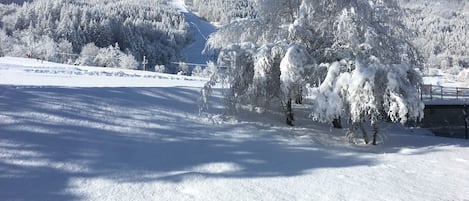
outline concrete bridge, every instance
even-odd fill
[[[425,104],[425,116],[420,126],[426,128],[430,129],[438,136],[462,138],[468,139],[469,107],[469,88],[455,87],[447,87],[431,85],[422,85],[419,90],[421,98]]]

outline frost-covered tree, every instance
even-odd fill
[[[119,58],[119,66],[120,68],[136,70],[138,69],[139,64],[135,58],[134,57],[134,56],[130,54],[120,53]]]
[[[248,96],[252,105],[256,107],[269,107],[272,103],[271,101],[281,97],[280,82],[280,63],[285,51],[283,47],[277,44],[268,44],[259,48],[256,52],[253,58],[254,60],[253,71],[254,71],[252,84],[250,84],[248,91]]]
[[[88,43],[82,48],[79,59],[78,58],[77,63],[81,65],[92,66],[96,66],[95,59],[99,52],[99,48],[93,43]]]
[[[94,61],[98,66],[109,67],[117,67],[119,66],[120,52],[118,44],[115,44],[113,47],[112,45],[106,48],[101,48],[98,52],[98,53],[94,59]]]
[[[384,118],[388,118],[393,122],[405,123],[408,119],[418,119],[423,117],[423,110],[424,106],[419,97],[416,87],[419,83],[419,75],[413,70],[411,65],[407,64],[383,64],[373,57],[367,62],[357,61],[346,61],[334,62],[328,66],[329,70],[325,79],[319,87],[310,88],[310,93],[314,105],[312,109],[311,117],[316,120],[322,122],[330,122],[334,119],[343,116],[347,116],[350,121],[349,136],[351,139],[356,138],[358,128],[360,129],[365,143],[370,143],[369,138],[362,124],[364,122],[370,122],[373,129],[372,143],[376,144],[378,128],[378,123]],[[354,65],[353,71],[351,65]]]
[[[418,97],[417,88],[420,82],[419,76],[414,69],[420,67],[420,57],[418,51],[410,44],[409,39],[405,34],[406,29],[393,16],[400,12],[395,3],[391,1],[386,3],[378,1],[353,1],[349,4],[345,3],[335,20],[332,29],[334,34],[330,41],[331,46],[325,49],[326,60],[344,60],[341,65],[334,63],[330,69],[330,73],[323,84],[332,88],[323,94],[327,94],[327,100],[336,104],[332,112],[328,112],[324,115],[320,114],[321,110],[330,110],[328,105],[321,103],[322,98],[312,100],[316,103],[312,115],[325,117],[329,122],[341,116],[347,116],[351,123],[350,132],[354,137],[357,126],[362,131],[365,143],[369,142],[367,135],[361,124],[365,122],[371,123],[373,134],[372,143],[376,144],[379,122],[387,118],[394,122],[404,123],[409,119],[418,119],[423,117],[423,105]],[[320,87],[316,88],[316,93],[321,92]],[[336,6],[340,6],[340,1]],[[336,80],[332,82],[328,79]]]
[[[294,118],[292,108],[292,99],[296,100],[296,103],[301,103],[302,95],[302,89],[305,83],[305,75],[308,70],[309,57],[304,47],[299,45],[291,45],[288,49],[280,64],[280,73],[281,89],[283,97],[283,100],[286,106],[287,124],[292,126]]]
[[[12,49],[12,42],[11,37],[8,36],[5,32],[5,31],[0,29],[0,56],[4,56],[8,51]]]
[[[227,66],[228,73],[230,76],[230,83],[231,87],[230,91],[230,95],[227,97],[228,101],[227,101],[229,112],[235,112],[238,110],[238,106],[249,104],[251,101],[249,94],[249,86],[252,85],[254,72],[253,57],[255,49],[254,45],[251,43],[242,43],[240,44],[234,44],[225,48],[220,52],[218,60],[218,64],[223,66]]]
[[[340,117],[349,119],[351,124],[350,129],[351,136],[356,135],[357,128],[363,131],[363,137],[366,143],[370,142],[376,144],[378,129],[378,123],[388,118],[392,121],[403,123],[410,119],[419,119],[422,115],[422,104],[418,98],[416,88],[421,80],[414,69],[420,67],[421,58],[419,53],[410,42],[407,29],[398,19],[402,12],[395,1],[365,0],[302,0],[295,8],[291,20],[287,17],[272,22],[260,11],[255,19],[234,22],[223,27],[209,39],[208,48],[220,49],[219,62],[230,67],[232,92],[228,102],[232,105],[249,105],[261,103],[256,101],[259,95],[280,94],[278,102],[287,102],[286,113],[288,123],[292,120],[288,101],[303,89],[309,92],[308,100],[312,102],[311,117],[317,121],[330,122]],[[370,123],[373,129],[372,139],[370,140],[362,124],[366,122]],[[280,48],[279,54],[269,54],[269,44]],[[277,1],[259,1],[265,6],[275,6]],[[264,83],[266,79],[274,80],[278,79],[279,83],[271,82],[269,86]],[[245,34],[236,31],[240,29],[255,31]],[[275,72],[277,68],[279,73],[268,74],[267,71]]]
[[[163,65],[156,65],[155,68],[155,72],[161,73],[165,73],[166,71],[166,67]]]
[[[110,46],[106,48],[100,48],[97,53],[93,59],[93,63],[94,63],[99,66],[108,67],[112,67],[130,69],[137,69],[138,67],[138,63],[132,55],[121,52],[118,45],[117,42],[114,46]],[[87,52],[81,52],[85,54],[86,54],[87,60],[91,59],[91,58],[95,53],[95,48],[93,44],[91,44],[87,46],[89,48]]]

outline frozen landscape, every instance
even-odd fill
[[[287,126],[283,114],[273,112],[259,113],[242,111],[235,115],[227,115],[226,104],[229,89],[219,84],[214,86],[208,110],[201,113],[199,109],[201,93],[209,79],[192,76],[182,76],[136,70],[76,65],[60,64],[42,60],[7,56],[0,58],[0,200],[182,200],[198,200],[202,201],[221,200],[346,200],[469,201],[469,140],[435,137],[429,130],[380,122],[377,146],[365,145],[361,139],[352,144],[346,136],[347,128],[337,129],[327,124],[315,123],[308,116],[311,111],[307,106],[295,105],[295,127]],[[198,17],[188,9],[183,0],[174,0],[169,4],[183,14],[194,38],[181,52],[188,63],[205,63],[210,57],[201,53],[209,36],[216,28]],[[467,69],[457,75],[445,72],[440,69],[427,69],[424,84],[465,87],[469,86]]]
[[[391,125],[383,126],[383,140],[378,146],[351,145],[345,137],[345,130],[330,128],[324,125],[314,124],[304,119],[292,128],[282,125],[283,118],[274,116],[262,117],[222,117],[222,96],[218,92],[212,99],[214,105],[205,116],[199,116],[197,105],[200,89],[207,80],[195,78],[137,71],[71,66],[26,59],[0,57],[0,200],[369,200],[467,200],[469,181],[469,143],[465,140],[434,137],[427,131]],[[100,87],[90,87],[91,83]]]

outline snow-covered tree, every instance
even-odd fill
[[[296,100],[296,103],[301,103],[302,95],[303,97],[302,90],[305,83],[305,72],[310,69],[304,69],[308,67],[308,55],[305,48],[299,45],[291,45],[288,49],[280,64],[280,73],[281,88],[283,96],[283,100],[286,106],[286,111],[287,121],[286,119],[288,125],[293,125],[293,120],[294,120],[292,108],[292,99]]]
[[[252,104],[257,102],[252,100],[259,97],[259,94],[279,94],[279,89],[284,96],[279,96],[280,102],[286,102],[287,123],[291,123],[289,101],[303,89],[308,89],[310,101],[314,102],[310,116],[319,121],[330,122],[341,117],[350,119],[351,125],[350,130],[353,136],[357,127],[362,130],[365,142],[376,143],[379,122],[388,118],[392,121],[403,123],[410,119],[419,119],[422,115],[422,104],[418,98],[416,89],[421,79],[414,69],[420,67],[421,58],[418,51],[410,42],[408,31],[397,18],[402,13],[395,1],[365,0],[304,0],[294,8],[293,19],[269,21],[260,11],[255,19],[234,22],[221,28],[220,31],[211,36],[208,44],[209,48],[220,49],[221,64],[230,66],[232,89],[231,104]],[[279,68],[279,81],[275,87],[265,87],[266,71]],[[280,56],[270,56],[265,47],[269,44],[275,44],[283,50]],[[373,137],[370,141],[363,126],[364,121],[370,123],[373,129]],[[263,34],[252,34],[237,33],[238,28],[245,30],[262,30]],[[263,5],[276,4],[272,1],[262,1]],[[275,35],[264,34],[272,32],[279,33]],[[280,58],[280,62],[274,62],[275,58]],[[252,45],[241,46],[247,42]]]
[[[120,53],[119,58],[119,66],[120,68],[129,69],[137,70],[138,68],[139,63],[137,61],[134,57],[134,56],[130,54]]]
[[[115,44],[113,47],[112,45],[106,48],[101,48],[98,52],[98,53],[94,59],[94,61],[98,66],[109,67],[117,67],[119,66],[119,62],[120,50],[118,44]]]
[[[258,107],[261,111],[271,106],[273,101],[281,96],[280,83],[280,63],[282,58],[285,53],[284,47],[278,44],[267,44],[259,48],[254,56],[254,64],[253,68],[254,72],[252,84],[249,86],[248,93],[248,97],[250,97],[250,102],[254,107]]]
[[[409,39],[403,34],[405,30],[398,21],[390,16],[399,12],[395,4],[385,4],[381,2],[370,2],[355,1],[361,8],[356,8],[352,4],[344,7],[335,22],[334,35],[331,47],[325,51],[335,59],[345,59],[341,65],[334,63],[330,69],[332,73],[328,74],[325,85],[334,86],[332,90],[328,90],[326,94],[329,100],[335,104],[336,109],[326,115],[317,114],[322,110],[331,110],[323,103],[317,103],[317,108],[313,111],[312,116],[326,117],[327,121],[332,121],[334,117],[347,116],[351,123],[350,131],[354,137],[356,128],[361,128],[365,143],[369,142],[367,134],[361,125],[364,122],[370,122],[373,129],[372,143],[376,144],[378,129],[378,123],[385,118],[389,118],[394,122],[406,123],[407,119],[418,119],[423,117],[423,105],[418,97],[417,89],[420,80],[414,68],[420,67],[420,58],[416,49],[409,43]],[[336,79],[335,85],[331,83],[328,79]],[[396,80],[396,71],[402,79]],[[324,99],[313,99],[318,102]],[[341,107],[336,106],[341,102]],[[321,85],[316,91],[320,91]]]
[[[5,31],[0,29],[0,56],[4,56],[8,51],[9,50],[11,50],[12,46],[12,44],[11,37],[8,36],[5,32]]]
[[[97,53],[92,62],[99,66],[110,67],[122,68],[129,69],[137,69],[138,67],[138,63],[132,55],[123,53],[119,48],[119,46],[117,43],[113,46],[110,46],[106,48],[100,48]],[[92,56],[93,56],[95,49],[94,45],[92,43],[87,47],[89,48],[84,50],[88,51],[90,52],[84,52],[84,53],[89,55],[85,55],[87,60]]]
[[[166,71],[166,67],[163,65],[156,65],[155,68],[155,72],[161,73],[165,73]]]
[[[88,43],[82,48],[79,59],[77,61],[78,64],[83,65],[91,66],[95,66],[97,65],[94,61],[99,52],[99,48],[93,43]]]
[[[255,49],[254,45],[251,43],[242,43],[240,44],[234,44],[222,50],[219,55],[218,62],[219,65],[228,67],[228,73],[231,77],[229,81],[231,86],[230,93],[227,101],[229,112],[235,112],[238,110],[238,106],[250,103],[251,98],[248,95],[248,90],[253,81],[254,69],[253,60],[253,56]]]

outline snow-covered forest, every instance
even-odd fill
[[[15,4],[0,4],[0,55],[30,57],[65,63],[71,63],[83,65],[132,68],[137,68],[141,65],[136,61],[141,61],[145,55],[149,66],[153,66],[181,60],[181,49],[190,42],[191,36],[188,31],[188,27],[182,15],[164,1],[157,0],[153,1],[100,1],[38,0],[26,2],[21,5]]]
[[[469,68],[469,2],[464,0],[400,0],[402,7],[406,10],[406,14],[403,18],[406,26],[413,29],[412,41],[425,58],[425,65],[430,68],[440,68],[450,73],[456,73],[460,72],[461,68]]]
[[[424,64],[426,67],[447,69],[455,67],[456,69],[451,71],[457,72],[457,68],[469,68],[469,34],[468,30],[469,24],[469,2],[462,0],[397,0],[398,5],[403,11],[402,16],[393,16],[400,19],[404,25],[412,31],[410,35],[412,44],[416,46],[425,60]],[[262,1],[254,0],[227,1],[223,0],[187,0],[187,2],[191,2],[195,11],[203,18],[225,24],[242,19],[253,19],[261,17],[264,15],[269,15],[270,19],[281,25],[293,21],[298,12],[302,0],[272,1],[268,1],[270,6],[263,6]],[[271,27],[267,28],[262,26],[249,32],[255,32],[268,31]],[[260,35],[256,33],[252,35]]]

